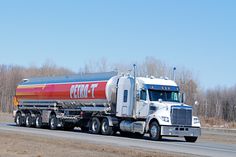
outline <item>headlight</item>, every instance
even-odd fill
[[[193,123],[196,124],[200,123],[200,120],[196,117],[193,118]]]
[[[169,117],[161,116],[162,121],[169,122]]]

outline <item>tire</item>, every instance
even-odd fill
[[[91,133],[95,134],[99,134],[101,129],[101,124],[98,118],[96,117],[95,116],[92,120],[91,125]]]
[[[109,127],[109,122],[107,118],[103,118],[101,125],[101,133],[104,135],[112,135],[113,133],[113,129],[110,125]]]
[[[157,140],[161,140],[160,129],[160,128],[159,124],[155,121],[153,121],[150,125],[149,131],[150,137],[151,139],[157,141]]]
[[[31,127],[32,125],[32,118],[30,114],[27,114],[25,119],[25,123],[26,127]]]
[[[42,118],[40,114],[36,116],[35,121],[35,127],[37,128],[41,128],[42,126]]]
[[[20,112],[19,111],[16,115],[15,120],[16,125],[18,126],[22,126],[23,124],[23,118]]]
[[[186,143],[187,142],[191,142],[192,143],[196,142],[198,137],[185,136]]]
[[[50,117],[49,124],[49,128],[52,130],[56,130],[57,128],[57,119],[55,115],[51,115]]]

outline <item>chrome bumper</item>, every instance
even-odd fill
[[[161,126],[161,135],[164,136],[181,136],[179,137],[188,136],[194,136],[196,137],[201,135],[201,128],[193,127],[187,127],[171,126]]]

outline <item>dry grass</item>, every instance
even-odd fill
[[[228,122],[223,120],[219,118],[212,118],[214,117],[208,118],[203,117],[199,118],[201,119],[201,124],[203,127],[207,127],[220,128],[236,128],[236,122]]]
[[[6,123],[6,122],[10,123],[14,122],[13,114],[9,113],[6,113],[0,112],[0,122]]]
[[[84,141],[74,140],[60,139],[51,137],[37,136],[30,135],[18,134],[14,132],[6,132],[0,131],[0,157],[10,156],[11,157],[26,157],[30,156],[35,157],[49,157],[47,156],[54,157],[77,157],[75,156],[84,157],[173,157],[188,156],[190,155],[178,154],[172,154],[163,152],[156,150],[155,152],[142,149],[131,148],[127,147],[127,148],[116,146],[107,145],[101,144],[96,144],[88,143]]]

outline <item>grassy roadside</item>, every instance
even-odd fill
[[[77,156],[84,157],[118,157],[122,156],[129,157],[171,157],[177,155],[166,154],[168,153],[150,152],[146,151],[132,148],[123,148],[111,146],[86,143],[81,141],[58,139],[47,137],[39,137],[35,136],[18,134],[9,132],[0,132],[0,153],[1,151],[0,157],[8,156],[15,157],[24,157],[28,156],[37,157],[45,157],[49,156],[56,157],[66,157],[64,156],[71,157]]]
[[[40,135],[26,134],[20,132],[18,133],[14,131],[8,131],[0,130],[0,157],[6,157],[4,156],[15,157],[29,157],[27,156],[36,157],[77,157],[75,156],[84,157],[143,157],[180,157],[195,156],[190,154],[184,154],[159,151],[159,150],[152,151],[140,148],[126,147],[118,146],[114,145],[100,144],[96,144],[80,140],[76,140],[70,139],[53,137]]]
[[[6,113],[0,112],[0,122],[4,122],[3,123],[7,122],[11,123],[14,122],[13,114],[9,113]]]
[[[232,129],[236,129],[236,122],[228,122],[223,120],[219,118],[208,118],[202,117],[200,118],[201,124],[202,127],[211,128],[225,128]]]

